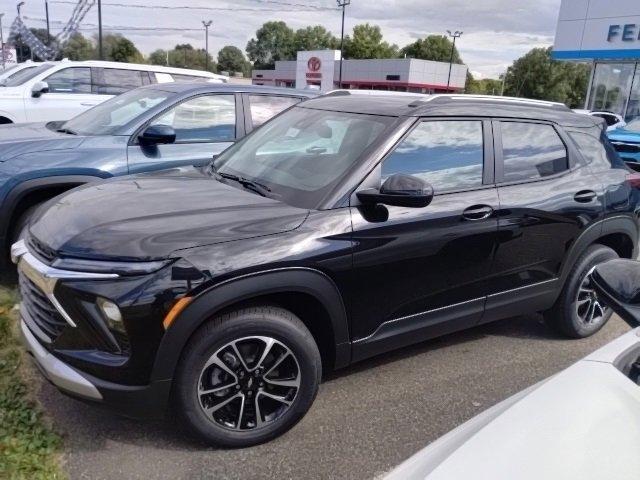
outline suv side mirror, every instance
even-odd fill
[[[49,93],[49,87],[48,83],[43,81],[40,81],[35,83],[32,87],[31,92],[33,98],[38,98],[42,96],[42,94]]]
[[[427,182],[417,177],[403,174],[394,174],[388,178],[383,184],[380,189],[369,189],[360,191],[355,194],[364,205],[383,204],[391,206],[396,206],[416,208],[422,208],[429,205],[433,199],[434,193],[433,187]]]
[[[166,125],[149,125],[138,137],[139,142],[144,145],[148,145],[171,144],[175,142],[176,138],[176,133],[173,127]]]

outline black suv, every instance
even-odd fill
[[[60,389],[76,397],[108,404],[131,416],[160,415],[170,403],[195,433],[220,446],[246,446],[272,439],[294,425],[312,405],[322,373],[386,351],[482,323],[529,312],[545,312],[546,319],[569,337],[585,337],[601,329],[612,313],[600,304],[590,284],[589,271],[598,263],[618,257],[635,258],[639,232],[637,208],[640,177],[627,169],[605,139],[602,120],[573,113],[563,106],[544,102],[465,96],[365,96],[340,93],[306,101],[270,121],[225,152],[207,168],[183,168],[116,179],[80,187],[53,200],[36,214],[25,237],[11,251],[20,271],[22,330],[27,347],[45,374]]]

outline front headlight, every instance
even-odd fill
[[[129,276],[153,273],[161,269],[174,260],[167,260],[144,262],[129,262],[103,261],[69,258],[61,258],[55,260],[51,266],[63,270],[76,271],[90,273],[111,273],[123,276]]]

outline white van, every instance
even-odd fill
[[[26,69],[6,80],[4,86],[0,87],[0,124],[32,122],[46,122],[56,120],[67,120],[100,103],[121,93],[144,85],[173,82],[199,82],[227,83],[228,77],[204,71],[150,65],[97,61],[72,61],[65,60],[58,62],[48,62],[39,64],[34,68]]]

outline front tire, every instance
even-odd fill
[[[590,246],[579,258],[568,277],[562,292],[555,305],[545,315],[545,321],[561,333],[572,338],[583,338],[591,336],[601,329],[612,316],[613,311],[601,304],[590,284],[589,274],[595,266],[610,260],[619,258],[618,254],[610,248],[599,244]]]
[[[309,330],[294,314],[282,308],[265,306],[239,310],[219,316],[203,325],[186,345],[175,376],[175,405],[181,418],[194,434],[214,445],[234,448],[251,446],[271,440],[293,427],[306,413],[315,399],[321,377],[321,362],[319,350]]]

